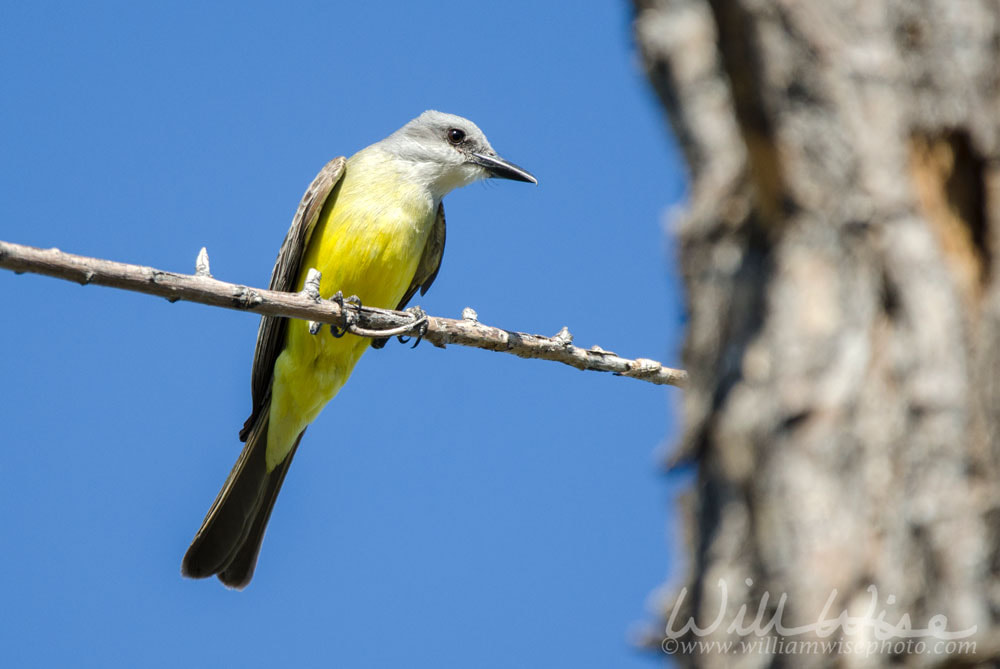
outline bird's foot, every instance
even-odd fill
[[[345,321],[345,327],[341,328],[334,325],[330,325],[330,330],[333,337],[338,338],[343,337],[358,320],[358,315],[363,305],[361,299],[356,295],[345,298],[342,292],[338,290],[330,299],[339,305]],[[352,310],[345,309],[345,304],[350,304],[356,308]]]
[[[414,322],[411,327],[415,329],[416,333],[416,339],[411,347],[414,348],[421,342],[428,329],[428,316],[420,306],[414,306],[403,310],[414,317]],[[405,344],[410,340],[410,337],[403,335],[399,335],[398,339],[400,343]]]

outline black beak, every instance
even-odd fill
[[[537,184],[537,180],[532,174],[520,167],[512,163],[506,161],[495,155],[479,154],[475,153],[471,155],[473,162],[483,167],[489,172],[491,177],[497,178],[501,178]]]

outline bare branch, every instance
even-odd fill
[[[0,267],[19,273],[29,272],[77,282],[83,285],[96,284],[164,297],[172,302],[180,300],[273,316],[296,318],[343,328],[360,336],[383,337],[391,332],[417,334],[413,329],[427,326],[422,338],[439,347],[454,344],[513,354],[523,358],[536,358],[560,362],[583,370],[604,371],[661,385],[683,386],[688,378],[685,371],[666,367],[654,360],[624,358],[596,346],[587,350],[572,345],[572,337],[565,328],[553,337],[504,330],[479,323],[472,309],[466,309],[461,320],[428,316],[425,321],[414,318],[414,314],[318,299],[311,286],[301,293],[276,292],[219,281],[208,274],[207,253],[199,254],[198,273],[189,276],[147,267],[64,253],[57,249],[42,249],[0,241]]]

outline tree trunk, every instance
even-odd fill
[[[697,481],[685,514],[689,573],[663,608],[677,632],[691,615],[700,627],[682,636],[687,641],[736,641],[730,654],[700,646],[669,647],[686,666],[991,666],[1000,659],[1000,471],[1000,278],[992,264],[1000,249],[1000,3],[995,0],[636,0],[635,34],[648,75],[683,147],[690,172],[690,208],[675,222],[690,318],[683,358],[691,380],[684,396],[685,430],[675,458],[697,464]],[[788,628],[842,615],[869,622],[841,625],[831,635],[766,628],[773,618]],[[947,616],[947,632],[976,631],[949,645],[934,616]],[[916,635],[888,630],[906,615]],[[850,643],[832,647],[787,645],[820,640]],[[727,629],[736,620],[764,636]],[[763,644],[739,655],[739,642]]]

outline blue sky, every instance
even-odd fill
[[[239,451],[237,432],[249,410],[249,373],[258,318],[251,315],[0,271],[0,407],[4,522],[0,524],[0,665],[33,666],[654,667],[658,661],[629,648],[628,630],[649,617],[647,597],[677,567],[670,506],[680,484],[656,468],[657,449],[676,435],[678,390],[470,349],[390,346],[366,354],[349,383],[306,435],[274,513],[254,581],[244,593],[179,576],[180,559]],[[477,122],[501,154],[535,173],[539,187],[503,182],[471,186],[447,197],[448,244],[440,276],[420,304],[433,315],[455,316],[471,305],[488,324],[549,335],[568,325],[580,343],[677,364],[684,309],[661,220],[684,196],[684,175],[661,114],[637,67],[627,2],[579,3],[59,3],[3,1],[0,15],[0,239],[190,273],[200,246],[207,246],[217,278],[262,287],[303,189],[326,160],[377,141],[428,107],[461,114]]]

